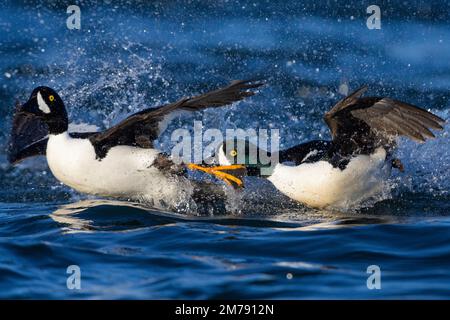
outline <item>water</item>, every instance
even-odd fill
[[[259,95],[232,107],[208,111],[174,123],[158,142],[161,149],[169,151],[173,144],[170,139],[171,128],[192,128],[193,119],[202,120],[206,128],[279,128],[283,148],[313,138],[329,138],[328,130],[321,119],[323,113],[340,97],[339,86],[347,84],[352,89],[368,83],[371,95],[388,95],[426,108],[446,119],[449,115],[450,53],[449,3],[436,1],[409,3],[407,8],[388,0],[382,7],[382,30],[368,30],[366,26],[366,7],[358,1],[352,1],[346,6],[334,2],[262,1],[169,2],[149,4],[108,1],[96,6],[90,1],[82,2],[82,30],[67,30],[65,6],[41,1],[2,1],[0,15],[0,136],[0,298],[288,298],[449,298],[450,236],[450,172],[448,128],[438,134],[436,139],[420,146],[404,140],[398,152],[407,172],[395,173],[386,192],[376,202],[355,210],[335,211],[312,210],[291,202],[277,193],[266,183],[251,180],[244,196],[230,200],[237,211],[208,216],[159,211],[134,203],[108,201],[80,194],[62,185],[52,177],[44,159],[34,159],[13,168],[7,164],[4,151],[9,132],[14,100],[24,101],[36,85],[48,85],[58,90],[68,106],[70,118],[76,123],[92,123],[103,129],[135,111],[219,86],[233,79],[263,77],[270,83]],[[68,265],[78,265],[81,270],[81,290],[69,290],[66,286]],[[378,265],[381,270],[381,290],[369,290],[366,285],[369,265]]]

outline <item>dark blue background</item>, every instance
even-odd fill
[[[170,1],[147,3],[136,1],[71,2],[49,1],[1,1],[0,17],[0,298],[450,298],[449,174],[450,170],[448,129],[438,134],[438,138],[421,146],[404,140],[397,154],[406,166],[406,174],[395,174],[391,182],[392,189],[372,207],[346,212],[330,212],[313,210],[291,203],[271,190],[259,193],[260,183],[252,180],[246,198],[233,204],[241,209],[241,214],[210,218],[170,214],[96,200],[77,193],[62,185],[53,178],[43,159],[34,159],[12,169],[6,162],[5,150],[15,100],[24,101],[36,85],[49,85],[61,93],[74,123],[91,123],[103,128],[140,109],[204,91],[238,78],[265,77],[269,85],[252,99],[228,108],[207,111],[193,117],[214,128],[280,128],[282,146],[289,146],[313,138],[330,138],[321,116],[341,96],[338,89],[344,83],[352,89],[367,83],[371,95],[388,95],[426,108],[446,119],[449,113],[450,57],[450,5],[448,1],[380,1],[382,30],[368,30],[366,25],[368,1],[219,1]],[[71,291],[66,288],[66,267],[72,264],[80,265],[82,275],[82,291]],[[374,263],[382,269],[382,290],[368,290],[366,268]],[[71,3],[81,6],[81,30],[67,30],[66,9]],[[162,150],[170,150],[170,130],[158,142]],[[172,128],[192,126],[192,118],[173,122]]]

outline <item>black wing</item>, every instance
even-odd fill
[[[327,156],[330,148],[332,144],[330,141],[318,140],[314,140],[280,151],[279,154],[279,162],[292,162],[296,165],[300,165],[302,163],[306,163],[315,162]]]
[[[364,86],[354,92],[347,97],[338,102],[330,111],[325,114],[324,119],[331,131],[334,145],[339,148],[339,152],[343,155],[351,154],[357,152],[363,153],[370,152],[375,148],[381,145],[390,146],[395,145],[395,137],[400,136],[404,136],[417,141],[423,142],[427,139],[435,136],[429,129],[441,129],[445,121],[439,117],[425,110],[407,103],[384,97],[371,97],[361,98],[361,96],[368,88]]]
[[[11,135],[7,147],[7,151],[8,161],[12,164],[16,164],[29,157],[40,155],[45,155],[46,145],[47,145],[48,127],[44,122],[32,114],[23,111],[23,107],[20,103],[16,102],[16,104],[11,131]]]
[[[15,165],[24,160],[30,157],[42,155],[45,155],[47,146],[48,138],[46,137],[41,140],[31,143],[31,144],[16,150],[14,153],[11,148],[8,151],[8,161],[13,165]]]
[[[118,145],[122,145],[137,146],[143,148],[152,148],[154,140],[158,138],[159,134],[163,131],[160,125],[166,120],[168,115],[175,111],[182,110],[191,111],[195,111],[210,107],[220,107],[238,101],[255,94],[255,92],[247,90],[260,87],[263,83],[259,82],[243,81],[233,81],[228,86],[197,96],[182,99],[177,102],[154,108],[146,109],[132,115],[113,127],[91,137],[90,140],[94,147],[98,158],[104,158],[111,147]]]

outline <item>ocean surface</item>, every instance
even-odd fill
[[[202,121],[205,128],[248,128],[279,129],[282,149],[312,139],[331,137],[321,117],[346,92],[364,84],[369,84],[369,94],[388,96],[423,107],[448,120],[450,107],[450,3],[443,1],[411,1],[406,4],[395,1],[381,1],[381,30],[370,30],[366,27],[368,1],[274,1],[168,1],[148,3],[133,1],[76,1],[81,9],[81,30],[69,30],[66,25],[67,7],[56,1],[2,1],[0,8],[0,299],[217,299],[221,298],[332,299],[450,299],[450,154],[449,125],[424,145],[402,140],[396,154],[405,165],[405,173],[394,172],[383,195],[360,207],[326,211],[309,209],[280,195],[267,182],[250,179],[243,195],[230,196],[229,210],[207,214],[152,209],[145,204],[98,198],[81,194],[59,183],[52,175],[43,157],[28,160],[13,168],[7,163],[5,154],[15,101],[24,102],[36,85],[47,85],[58,91],[65,102],[72,122],[106,128],[133,112],[218,87],[234,79],[265,78],[268,84],[256,96],[227,108],[211,110],[175,121],[158,141],[158,147],[166,152],[172,150],[171,132],[178,127],[192,128],[194,120]],[[79,289],[67,285],[68,266],[78,266],[81,280]],[[368,289],[371,266],[379,267],[380,289]]]

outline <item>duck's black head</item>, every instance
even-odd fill
[[[58,134],[67,131],[68,127],[68,119],[65,106],[62,100],[55,90],[45,86],[41,86],[34,89],[28,101],[19,107],[18,113],[22,113],[26,114],[30,117],[34,117],[37,120],[41,121],[47,125],[49,134]]]
[[[8,152],[10,162],[14,163],[19,161],[26,157],[33,155],[32,153],[38,153],[37,148],[42,149],[42,142],[50,134],[59,134],[67,131],[68,127],[68,118],[64,103],[56,91],[48,87],[41,86],[34,89],[28,101],[23,104],[17,104],[14,116],[13,123]]]
[[[266,154],[268,158],[271,154],[261,149],[256,145],[252,143],[247,139],[243,140],[237,139],[232,139],[223,142],[223,144],[218,147],[216,151],[216,155],[219,165],[237,165],[237,164],[245,166],[248,175],[253,176],[261,176],[261,168],[265,168],[270,167],[270,162],[263,161],[262,156]],[[269,158],[264,160],[270,160]]]

